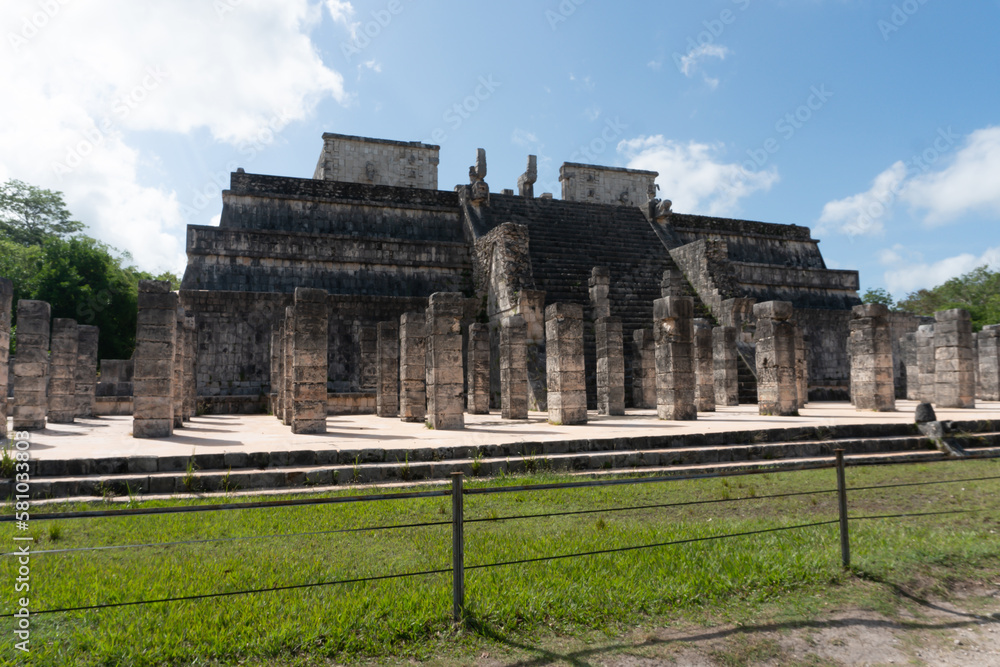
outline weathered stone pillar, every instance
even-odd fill
[[[328,328],[327,295],[326,290],[300,287],[295,289],[294,321],[293,382],[292,433],[297,434],[326,434],[328,357]]]
[[[376,388],[377,393],[378,376],[377,359],[377,328],[373,326],[361,326],[358,332],[358,337],[360,352],[359,385],[363,388]]]
[[[798,406],[800,409],[804,407],[808,401],[808,350],[807,339],[801,326],[795,325],[795,361],[796,383]]]
[[[661,294],[662,298],[671,297],[681,298],[685,296],[686,279],[683,273],[676,269],[668,269],[663,272],[661,280]]]
[[[598,414],[614,416],[625,414],[625,376],[622,323],[619,317],[602,317],[596,321],[595,326],[597,372],[596,377]]]
[[[283,424],[290,427],[292,424],[294,396],[294,359],[295,337],[295,309],[294,305],[286,307],[285,318],[284,371],[284,392],[282,420]]]
[[[582,307],[576,304],[555,303],[546,308],[546,369],[548,392],[548,419],[550,423],[567,425],[587,423],[587,416]]]
[[[611,316],[610,307],[610,302],[608,297],[610,288],[610,273],[608,268],[604,267],[593,267],[589,282],[589,292],[594,321]]]
[[[402,315],[400,321],[400,418],[406,422],[423,422],[426,417],[427,398],[426,387],[426,315],[422,312],[410,312]]]
[[[986,401],[1000,401],[1000,325],[991,325],[983,328],[978,335],[979,349],[980,389],[981,393],[979,399]]]
[[[469,328],[467,371],[467,411],[471,414],[489,414],[490,396],[490,334],[488,325],[480,323],[473,323]]]
[[[283,421],[284,415],[284,409],[286,396],[285,391],[285,376],[286,344],[287,338],[285,328],[285,322],[283,318],[276,331],[277,361],[277,372],[273,381],[276,394],[276,401],[274,411],[275,418],[279,421]]]
[[[138,293],[138,317],[134,366],[133,393],[133,437],[138,438],[165,438],[172,434],[174,425],[173,402],[174,360],[177,334],[176,327],[177,294],[171,292],[170,282],[144,280],[139,282]]]
[[[652,329],[638,329],[633,332],[633,406],[638,409],[656,408],[656,370],[655,341]]]
[[[464,428],[463,394],[464,388],[461,320],[464,309],[464,298],[461,293],[442,293],[431,294],[426,313],[426,366],[427,424],[431,429],[452,430]]]
[[[920,400],[920,378],[919,366],[917,360],[917,335],[915,332],[907,334],[899,339],[899,342],[903,365],[906,373],[905,394],[906,399],[911,400]]]
[[[399,328],[396,322],[380,322],[377,326],[377,362],[378,376],[376,398],[376,415],[383,418],[397,418],[399,414],[399,351],[400,339]]]
[[[935,355],[935,405],[940,408],[954,408],[971,409],[975,407],[975,369],[972,345],[972,326],[969,312],[963,309],[952,309],[935,313],[935,331],[934,335]]]
[[[713,354],[713,378],[716,404],[723,406],[739,406],[738,377],[737,342],[738,330],[731,326],[714,327],[712,332]]]
[[[795,369],[795,327],[788,321],[793,315],[793,305],[788,301],[770,301],[753,305],[753,310],[757,323],[755,336],[759,415],[793,416],[798,414],[798,402]]]
[[[280,324],[272,329],[270,345],[270,408],[273,415],[280,420],[281,416],[282,375],[282,350],[283,324]]]
[[[713,337],[711,324],[708,320],[699,318],[693,321],[695,385],[695,404],[698,412],[715,412],[715,397],[713,349]]]
[[[184,370],[186,349],[184,325],[186,314],[184,308],[178,305],[175,311],[176,316],[173,376],[173,423],[174,429],[182,428],[184,424],[183,412],[184,394]]]
[[[505,419],[528,419],[527,333],[527,327],[523,318],[519,315],[503,318],[501,324],[499,350],[500,379],[501,385],[501,416]]]
[[[49,423],[70,424],[74,422],[76,411],[76,367],[79,337],[78,325],[75,320],[63,318],[55,318],[52,323],[51,354],[51,377],[49,385]]]
[[[185,345],[184,388],[184,400],[183,407],[184,420],[189,421],[197,414],[197,327],[195,317],[189,316],[184,319]]]
[[[75,394],[76,418],[91,418],[95,415],[99,334],[99,328],[95,326],[78,326],[78,338],[77,361],[75,369]]]
[[[693,353],[693,300],[689,297],[668,296],[654,301],[654,325],[656,369],[657,414],[659,419],[681,421],[694,420],[698,417],[695,402],[695,380]]]
[[[863,304],[852,308],[849,344],[851,364],[851,391],[856,410],[895,411],[895,389],[888,307],[882,304]]]
[[[7,437],[8,396],[9,382],[9,355],[11,316],[13,290],[11,281],[0,277],[0,441]]]
[[[934,325],[920,325],[916,334],[916,352],[918,371],[918,394],[917,398],[920,402],[931,403],[935,402],[935,359],[934,336]]]
[[[15,431],[44,429],[48,410],[49,358],[51,309],[49,304],[41,301],[19,300],[17,315],[17,353],[14,365],[14,388],[13,427]]]

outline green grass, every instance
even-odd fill
[[[856,586],[880,591],[865,598],[867,604],[892,610],[891,586],[916,583],[922,593],[946,592],[951,581],[984,576],[1000,567],[1000,482],[993,481],[852,492],[848,497],[852,516],[988,507],[990,512],[850,523],[854,571],[842,571],[836,525],[613,554],[466,571],[467,632],[452,629],[450,574],[203,600],[37,616],[32,619],[32,652],[27,660],[5,647],[0,653],[0,664],[107,665],[267,664],[302,665],[447,653],[543,633],[608,633],[678,617],[723,619],[744,618],[763,606],[788,601],[789,613],[817,614],[822,602]],[[765,499],[770,494],[835,488],[835,474],[829,470],[639,485],[465,497],[466,519],[723,499],[750,500],[564,517],[466,523],[466,566],[696,538],[836,519],[835,494]],[[450,567],[450,525],[412,529],[271,538],[135,549],[34,555],[31,561],[32,610],[280,586]],[[370,503],[187,514],[30,522],[36,550],[313,532],[377,525],[450,521],[450,497]],[[848,486],[1000,475],[1000,461],[963,461],[927,465],[848,469]],[[16,563],[4,556],[0,564],[6,587],[0,601],[0,633],[10,637]],[[524,477],[465,481],[468,488],[567,480],[546,472]],[[46,506],[44,511],[103,508],[107,504]],[[207,501],[141,502],[131,507],[199,504]],[[763,655],[774,647],[746,646],[746,655]],[[741,660],[740,651],[719,660]]]

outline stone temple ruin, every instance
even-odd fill
[[[0,279],[0,349],[7,334],[11,307],[18,313],[18,353],[0,377],[0,395],[12,384],[14,429],[34,429],[92,414],[134,414],[134,437],[166,437],[198,413],[272,413],[295,433],[324,433],[327,414],[368,413],[443,429],[463,428],[464,415],[496,410],[505,419],[525,419],[529,410],[547,411],[552,423],[586,424],[588,411],[619,416],[627,409],[655,408],[660,419],[692,420],[700,413],[740,403],[758,403],[760,414],[793,415],[810,400],[852,400],[859,410],[894,410],[896,398],[909,398],[951,407],[974,407],[976,398],[998,401],[998,333],[993,326],[974,337],[965,311],[947,311],[926,319],[860,303],[857,272],[829,269],[807,227],[685,214],[656,198],[655,172],[567,163],[560,168],[561,199],[534,192],[538,163],[531,155],[515,189],[491,190],[485,150],[478,150],[467,184],[438,190],[439,146],[326,134],[313,179],[233,173],[218,227],[188,226],[188,264],[179,293],[154,280],[140,284],[137,347],[133,360],[102,360],[95,376],[97,331],[51,317],[47,303],[28,301],[11,304],[9,284]]]

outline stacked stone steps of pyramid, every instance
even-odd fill
[[[669,474],[709,473],[756,467],[781,468],[831,460],[836,449],[844,449],[848,459],[876,463],[941,460],[946,456],[935,448],[933,440],[913,433],[910,425],[882,425],[871,428],[875,435],[864,436],[864,424],[854,430],[832,427],[831,431],[856,436],[815,438],[822,433],[816,428],[668,437],[627,438],[409,450],[309,450],[253,454],[214,454],[193,456],[194,468],[188,472],[192,457],[140,457],[90,460],[34,462],[33,486],[39,497],[58,498],[116,495],[156,495],[331,487],[349,484],[381,484],[423,480],[446,479],[454,472],[483,477],[547,470],[599,474],[628,471]],[[1000,432],[993,430],[1000,425],[989,424],[990,431],[981,431],[964,440],[967,454],[976,457],[1000,457]]]
[[[757,388],[757,379],[754,371],[750,369],[746,362],[741,356],[737,356],[738,384],[738,399],[740,404],[755,404],[758,402]]]

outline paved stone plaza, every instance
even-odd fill
[[[547,413],[530,412],[527,420],[502,420],[497,409],[486,415],[465,414],[465,431],[432,430],[419,423],[408,423],[398,419],[383,419],[373,415],[330,416],[327,420],[327,433],[319,435],[296,435],[270,415],[209,415],[192,418],[190,425],[166,438],[149,440],[131,438],[132,418],[125,415],[76,420],[73,424],[49,424],[45,430],[32,433],[32,457],[41,460],[144,456],[183,456],[240,452],[291,451],[305,448],[342,450],[427,448],[563,441],[585,439],[594,441],[644,437],[847,424],[913,424],[916,402],[899,400],[896,412],[860,413],[850,404],[812,402],[795,417],[759,416],[757,405],[718,406],[714,413],[699,413],[697,422],[665,422],[657,418],[655,409],[629,410],[627,416],[602,416],[590,410],[587,425],[551,425]],[[938,419],[958,421],[1000,419],[1000,402],[978,402],[975,410],[938,409]]]

